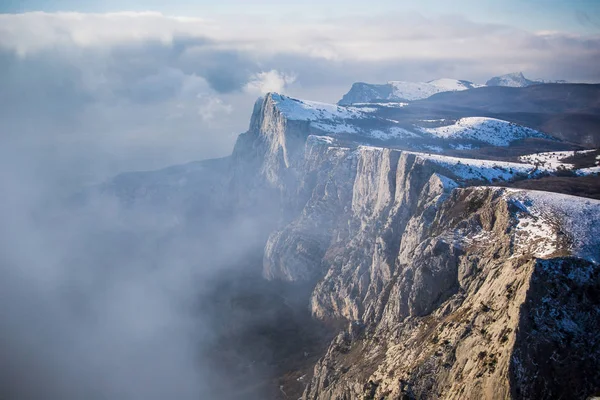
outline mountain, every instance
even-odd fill
[[[600,84],[561,84],[559,85],[534,85],[523,88],[503,87],[486,87],[466,91],[441,93],[424,100],[411,103],[409,107],[403,107],[402,113],[423,119],[444,118],[459,118],[475,116],[482,116],[501,119],[542,131],[562,140],[588,147],[600,147]]]
[[[516,72],[492,78],[486,82],[486,86],[493,86],[516,87],[526,87],[532,85],[542,83],[527,79],[521,72]]]
[[[486,82],[486,86],[493,86],[516,87],[525,87],[533,85],[546,84],[565,84],[568,82],[564,80],[545,80],[541,79],[537,80],[530,80],[524,77],[523,72],[516,72],[492,78]]]
[[[480,86],[468,81],[451,79],[439,79],[427,82],[419,82],[391,81],[384,85],[361,83],[354,83],[351,89],[337,104],[346,105],[358,103],[369,103],[377,100],[402,101],[412,101],[426,98],[437,93],[451,91],[460,91],[469,89]]]
[[[566,84],[567,82],[563,80],[530,80],[524,77],[523,73],[517,72],[491,78],[483,85],[475,84],[469,81],[452,79],[439,79],[427,82],[419,82],[391,81],[386,84],[371,84],[359,82],[353,84],[349,92],[345,94],[338,103],[340,105],[350,105],[363,103],[382,102],[401,101],[408,102],[425,99],[439,93],[465,91],[470,89],[486,87],[525,87],[536,85],[557,83]]]
[[[600,390],[600,296],[600,200],[556,193],[512,188],[513,183],[579,175],[595,179],[594,158],[572,149],[574,145],[527,126],[481,115],[482,109],[455,106],[465,115],[447,120],[429,106],[374,104],[348,107],[300,100],[272,93],[256,101],[248,130],[239,136],[231,157],[158,171],[122,175],[100,188],[137,210],[173,207],[181,214],[178,231],[208,229],[216,223],[229,229],[232,249],[238,246],[235,234],[249,229],[257,239],[243,260],[258,259],[262,278],[242,279],[256,285],[255,297],[244,294],[244,300],[220,301],[219,320],[233,320],[215,358],[232,362],[223,372],[248,386],[221,389],[224,398],[262,398],[254,391],[266,385],[275,389],[263,398],[343,399],[536,398],[589,398]],[[236,306],[263,294],[265,281],[281,290],[252,310],[252,318],[271,325],[243,329]],[[523,155],[523,142],[570,150],[562,155]],[[260,383],[247,365],[266,362],[274,375]],[[325,332],[312,343],[302,339],[306,333],[318,331],[317,326]],[[252,359],[227,358],[234,348]],[[531,88],[485,88],[492,90],[526,91]],[[438,105],[441,114],[459,113]],[[568,166],[562,156],[579,160]],[[586,97],[562,106],[587,102]],[[266,341],[271,349],[255,349]],[[311,318],[304,318],[301,310],[308,310]],[[278,318],[264,318],[277,310]],[[452,97],[464,92],[438,94]]]

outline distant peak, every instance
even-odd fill
[[[522,72],[514,72],[492,78],[486,82],[486,86],[493,86],[516,87],[524,87],[529,86],[537,82],[528,79],[524,76]]]

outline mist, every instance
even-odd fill
[[[218,222],[202,220],[199,228],[187,229],[179,210],[161,209],[157,207],[127,207],[111,194],[94,193],[83,203],[74,204],[55,182],[62,177],[40,172],[52,159],[22,149],[5,141],[1,157],[2,206],[0,235],[2,279],[0,285],[3,307],[0,331],[0,353],[3,359],[1,391],[3,398],[36,399],[46,398],[61,399],[155,399],[174,398],[189,399],[210,397],[207,379],[214,386],[216,377],[202,357],[202,351],[213,345],[216,334],[213,321],[199,310],[198,301],[218,276],[234,268],[257,268],[243,260],[256,246],[254,221],[238,218]],[[57,162],[68,153],[56,152]]]
[[[578,36],[557,32],[528,32],[506,25],[478,23],[456,16],[432,18],[411,14],[382,17],[281,20],[271,25],[234,16],[220,21],[165,16],[158,13],[79,14],[75,13],[0,14],[0,276],[0,359],[0,398],[25,400],[50,399],[137,399],[271,398],[275,359],[286,359],[273,353],[289,351],[273,345],[273,320],[301,337],[309,329],[307,300],[301,288],[292,289],[261,280],[262,254],[267,235],[281,218],[268,202],[234,212],[229,203],[237,201],[225,188],[216,198],[211,194],[226,181],[227,160],[240,133],[246,132],[255,98],[272,91],[333,103],[356,81],[379,83],[394,79],[425,81],[446,76],[482,82],[493,75],[521,69],[536,78],[588,81],[600,80],[600,40],[596,35]],[[216,159],[216,170],[194,161]],[[293,311],[301,315],[293,323],[281,318]],[[172,182],[172,167],[184,178]],[[293,336],[285,346],[301,348]]]

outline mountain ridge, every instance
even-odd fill
[[[567,82],[563,80],[531,80],[526,78],[521,71],[490,78],[485,84],[476,84],[470,81],[444,78],[425,82],[391,81],[385,84],[370,84],[362,82],[358,82],[353,84],[349,92],[346,93],[338,103],[340,105],[350,105],[358,103],[365,103],[391,101],[413,101],[426,99],[438,93],[452,92],[475,89],[483,87],[492,87],[496,86],[507,87],[526,87],[534,85],[549,84],[566,84]]]
[[[404,134],[404,148],[397,148],[367,133],[394,122],[384,121],[410,107],[347,107],[299,100],[272,93],[256,101],[248,131],[240,135],[231,156],[215,164],[220,174],[214,185],[201,178],[214,167],[188,168],[185,182],[176,168],[157,188],[168,191],[171,207],[203,209],[202,219],[183,218],[181,223],[196,223],[218,211],[252,216],[258,222],[256,252],[262,253],[262,277],[286,287],[307,287],[307,296],[295,300],[307,307],[315,321],[338,328],[314,363],[297,363],[294,383],[284,376],[279,377],[281,397],[296,396],[308,399],[418,398],[526,398],[572,396],[583,399],[600,389],[600,373],[591,372],[582,378],[580,371],[600,371],[600,354],[593,333],[600,329],[600,316],[593,311],[600,305],[596,292],[600,289],[600,201],[551,193],[490,186],[495,183],[559,173],[554,162],[547,165],[478,158],[478,149],[463,149],[463,157],[449,156],[450,144],[467,144],[456,132],[426,138],[438,149],[422,150],[423,142]],[[155,181],[147,174],[143,183],[131,179],[125,200],[133,206],[161,193],[146,188]],[[306,350],[299,347],[296,360],[304,360]],[[506,151],[519,155],[518,149],[508,146]],[[538,374],[539,364],[549,365]],[[564,142],[553,140],[555,145],[568,146]],[[489,142],[488,148],[502,148]]]

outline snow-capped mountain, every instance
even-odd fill
[[[492,86],[515,87],[525,87],[539,83],[525,78],[522,72],[516,72],[492,78],[486,82],[486,86]]]
[[[466,90],[481,86],[468,81],[444,78],[425,82],[391,81],[384,85],[379,84],[355,83],[350,90],[337,104],[344,105],[365,102],[371,102],[375,100],[406,101],[413,101],[427,98],[437,93]]]

